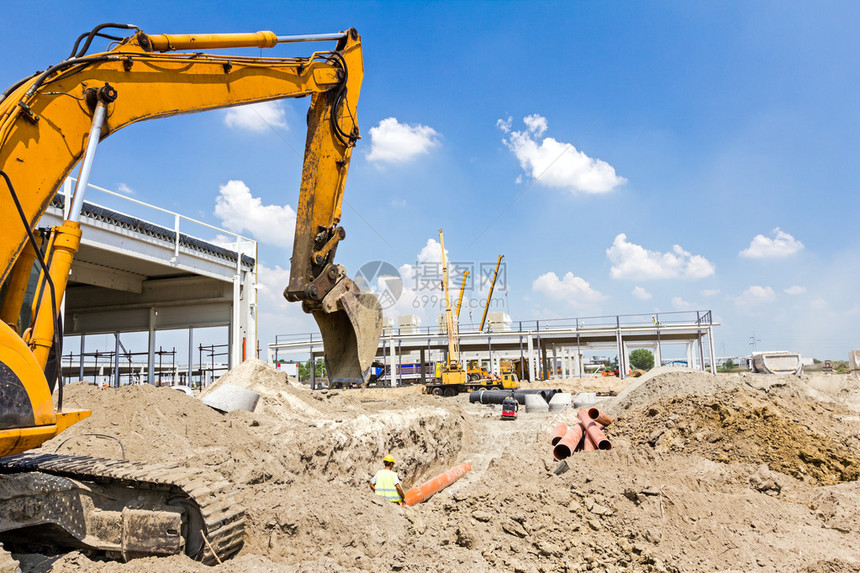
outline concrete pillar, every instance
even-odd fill
[[[562,346],[557,348],[558,358],[558,366],[559,370],[558,375],[559,378],[563,379],[567,377],[566,370],[566,348]]]
[[[704,351],[702,337],[703,334],[701,330],[698,330],[697,341],[699,360],[699,369],[704,371],[705,369]]]
[[[551,378],[554,379],[558,378],[557,371],[557,364],[558,356],[556,344],[552,344],[552,361],[551,374]]]
[[[541,366],[543,374],[545,378],[549,372],[548,363],[547,349],[544,345],[544,347],[540,349]]]
[[[622,338],[620,327],[616,329],[616,339],[617,357],[619,373],[619,378],[624,379],[626,375],[626,362],[625,358],[624,349],[623,336]]]
[[[310,349],[310,369],[309,373],[310,377],[310,388],[315,391],[316,387],[315,362],[313,350],[313,346],[311,344]],[[329,386],[332,386],[330,378],[329,380]]]
[[[157,310],[152,307],[149,310],[148,348],[147,365],[147,372],[148,384],[155,385],[154,368],[154,357],[156,337],[155,331]]]
[[[114,355],[115,359],[114,364],[114,387],[119,389],[120,383],[120,376],[119,372],[120,360],[120,333],[115,331],[115,351]]]
[[[82,333],[80,336],[80,357],[79,378],[80,382],[84,380],[84,367],[85,339],[85,334]]]
[[[530,333],[527,337],[527,347],[528,363],[529,367],[528,369],[529,379],[532,381],[536,381],[537,363],[535,355],[533,342],[533,338]]]
[[[658,367],[662,365],[661,343],[657,341],[654,346],[653,350],[655,359],[655,367]]]
[[[687,366],[690,368],[695,368],[694,351],[694,341],[688,341],[685,346],[686,346],[686,354]]]
[[[402,340],[398,339],[397,345],[398,359],[398,366],[397,385],[402,385]]]
[[[713,337],[713,329],[710,325],[707,330],[708,330],[708,338],[709,348],[711,367],[711,374],[717,374],[716,366],[715,343]]]
[[[387,356],[387,344],[384,338],[381,339],[382,352],[383,374],[385,375],[386,362]],[[389,380],[393,374],[390,367],[390,360],[389,363]],[[383,385],[382,380],[377,383],[380,387]]]
[[[388,352],[391,357],[391,387],[394,388],[397,384],[397,377],[399,374],[397,371],[397,366],[394,362],[394,337],[392,336],[389,340],[389,345]]]
[[[229,352],[228,356],[229,362],[228,368],[233,368],[241,363],[241,350],[242,346],[241,341],[242,336],[241,321],[241,274],[238,270],[233,276],[232,293],[232,306],[231,321],[229,331]],[[241,254],[237,241],[237,252],[239,260],[239,265],[241,265]]]
[[[426,384],[427,375],[426,370],[427,369],[425,353],[425,349],[421,348],[419,352],[420,358],[419,358],[421,366],[420,371],[421,378],[420,379],[421,385]]]
[[[192,386],[193,365],[193,328],[189,327],[188,338],[188,354],[187,377],[187,385]],[[273,362],[270,358],[269,363]]]

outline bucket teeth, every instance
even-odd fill
[[[328,375],[331,382],[360,383],[366,383],[371,365],[375,356],[382,329],[382,308],[376,297],[368,293],[362,293],[351,279],[345,278],[324,298],[322,310],[315,310],[313,314],[322,335],[325,352]]]

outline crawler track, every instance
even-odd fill
[[[151,464],[82,456],[25,453],[0,459],[0,474],[38,472],[60,476],[85,483],[98,483],[103,487],[155,491],[180,500],[188,513],[188,531],[186,537],[186,554],[206,564],[215,564],[219,559],[223,561],[237,553],[243,545],[245,522],[245,510],[234,501],[231,484],[218,474],[175,464]]]

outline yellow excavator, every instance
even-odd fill
[[[381,331],[381,307],[373,295],[361,292],[333,257],[346,231],[339,225],[344,188],[352,150],[359,137],[356,108],[363,75],[361,40],[356,30],[309,36],[279,36],[271,32],[153,36],[132,25],[103,24],[78,38],[69,58],[12,85],[0,97],[0,341],[0,542],[26,541],[89,549],[117,558],[184,553],[208,564],[233,556],[243,545],[245,514],[230,495],[231,485],[218,475],[176,465],[156,465],[31,451],[91,413],[62,408],[62,375],[56,358],[62,356],[61,305],[73,259],[81,239],[80,216],[97,146],[108,135],[134,122],[272,100],[310,96],[308,126],[289,282],[283,295],[314,316],[322,333],[330,377],[366,381]],[[243,48],[271,48],[279,44],[311,41],[335,42],[334,48],[297,58],[272,58],[206,54],[200,50]],[[67,221],[44,231],[35,227],[64,180],[78,162],[81,166]],[[111,40],[109,51],[89,54],[94,41]]]

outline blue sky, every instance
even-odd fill
[[[507,275],[505,308],[514,320],[711,309],[721,325],[715,335],[718,355],[748,354],[753,333],[760,349],[786,349],[821,358],[845,359],[849,349],[860,346],[860,301],[856,295],[860,260],[856,160],[860,145],[858,4],[847,2],[434,2],[80,3],[11,1],[4,4],[0,82],[5,85],[65,58],[78,34],[106,21],[133,23],[150,33],[224,32],[270,30],[278,34],[321,33],[355,27],[363,37],[365,75],[358,111],[363,138],[353,155],[342,222],[348,233],[337,259],[353,273],[365,262],[382,259],[407,272],[438,256],[438,229],[442,227],[451,260],[491,263],[504,253]],[[316,328],[297,308],[279,300],[289,270],[291,213],[297,201],[302,149],[306,100],[294,100],[253,113],[217,111],[139,124],[118,132],[100,146],[91,181],[102,187],[131,190],[136,197],[260,240],[261,278],[261,343],[270,342],[276,333],[308,332]],[[309,55],[311,45],[267,49],[265,56]],[[418,293],[409,287],[391,313],[407,312]],[[418,309],[424,325],[435,323],[435,309]],[[262,114],[269,123],[257,131],[252,122]]]

